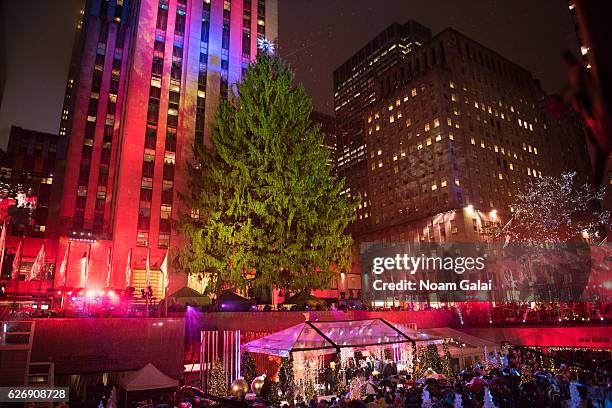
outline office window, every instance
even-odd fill
[[[155,158],[155,151],[156,150],[147,148],[144,152],[144,156],[143,161],[146,162],[154,162]]]
[[[138,246],[147,247],[149,243],[149,232],[147,231],[138,231],[137,234],[136,245]]]
[[[170,219],[172,210],[172,206],[168,205],[163,205],[161,206],[160,217],[162,219]]]
[[[149,177],[143,177],[141,183],[141,187],[144,189],[152,189],[153,179]]]
[[[170,243],[170,234],[162,233],[160,233],[158,237],[158,247],[161,248],[168,248]]]

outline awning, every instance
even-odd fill
[[[449,350],[453,356],[463,356],[481,354],[484,347],[487,347],[490,352],[498,345],[491,341],[474,336],[461,331],[446,327],[442,328],[424,329],[419,331],[435,337],[445,339],[453,339],[454,342],[449,343]]]
[[[138,371],[125,374],[120,380],[120,384],[127,392],[134,391],[149,390],[154,389],[169,388],[178,386],[178,381],[171,378],[163,373],[152,364],[149,363]]]

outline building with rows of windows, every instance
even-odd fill
[[[264,36],[275,42],[277,38],[277,0],[88,0],[79,23],[67,85],[59,133],[68,138],[67,165],[59,217],[50,227],[59,238],[56,265],[67,259],[66,275],[55,277],[55,286],[123,288],[134,285],[138,291],[149,280],[157,298],[164,296],[160,266],[167,252],[180,242],[170,225],[178,214],[178,193],[188,193],[187,166],[194,144],[209,143],[211,121],[221,98],[227,97],[232,85],[240,80],[248,64],[258,55],[257,39]],[[170,274],[170,290],[185,286],[187,277]],[[145,275],[148,262],[150,273]]]
[[[545,94],[530,72],[453,29],[448,28],[407,52],[399,54],[395,63],[387,63],[381,73],[369,77],[367,82],[372,83],[371,97],[358,116],[362,129],[344,132],[339,128],[338,167],[347,177],[346,194],[360,195],[361,201],[356,212],[353,232],[357,242],[470,242],[487,240],[492,232],[506,223],[512,214],[511,202],[517,190],[531,180],[567,170],[568,159],[559,160],[562,147],[572,146],[575,170],[583,174],[589,169],[583,132],[579,123],[554,121],[544,113]],[[372,51],[372,55],[381,55],[398,47],[395,43],[389,42]],[[346,95],[336,101],[336,112],[342,112],[348,104]],[[358,160],[347,154],[354,148],[354,140],[360,140]],[[354,69],[353,81],[364,81],[359,70]],[[355,89],[353,98],[360,98],[359,91]]]

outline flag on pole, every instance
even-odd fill
[[[148,248],[147,256],[146,260],[146,264],[145,275],[146,284],[148,287],[151,283],[150,282],[150,248]]]
[[[39,279],[44,267],[45,263],[45,243],[43,243],[40,250],[28,275],[26,281],[30,281],[34,279]]]
[[[162,273],[164,290],[166,290],[168,286],[169,282],[169,277],[167,267],[168,255],[168,251],[167,251],[160,267],[160,269]]]
[[[12,271],[12,279],[14,280],[18,280],[19,278],[20,270],[20,266],[22,253],[23,243],[23,239],[21,239],[17,248],[14,259],[13,258]]]
[[[0,272],[2,269],[4,259],[4,255],[6,244],[6,228],[7,230],[6,219],[3,223],[3,226],[2,231],[0,237]]]
[[[70,241],[69,241],[59,270],[59,281],[61,282],[61,286],[65,286],[66,284],[66,273],[68,258],[70,246],[71,245]]]
[[[91,244],[90,243],[85,254],[84,259],[84,263],[82,271],[83,271],[83,277],[84,287],[88,287],[89,269],[89,265],[91,248]]]
[[[107,272],[106,283],[106,287],[109,288],[111,283],[112,261],[111,259],[112,251],[111,247],[108,248],[107,259]]]
[[[131,286],[131,276],[132,274],[131,265],[132,249],[130,249],[128,253],[126,268],[125,275],[125,279],[126,288]]]

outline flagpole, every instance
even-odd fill
[[[45,240],[44,238],[43,243],[41,250],[42,255],[42,263],[40,267],[41,268],[37,270],[37,274],[39,278],[38,303],[37,301],[38,307],[38,311],[42,311],[41,304],[42,280],[41,273],[46,266],[46,238]],[[44,317],[42,313],[40,315]],[[40,256],[40,251],[39,254]],[[36,260],[35,263],[36,265]]]
[[[106,284],[106,288],[110,288],[112,269],[112,247],[108,247],[107,258],[107,271]]]
[[[69,262],[71,245],[71,241],[69,238],[68,242],[66,260],[66,270],[64,271],[63,286],[66,286],[67,280],[67,276],[69,268]]]
[[[7,226],[6,224],[6,220],[3,221],[3,226],[0,240],[2,241],[0,259],[0,273],[1,273],[3,265],[5,249],[6,247],[6,230]]]
[[[17,263],[16,280],[17,281],[16,286],[16,292],[19,293],[20,271],[22,254],[23,250],[24,239],[23,235],[20,240],[20,242],[17,249],[17,253],[15,255]],[[15,259],[13,261],[15,264]]]
[[[64,306],[64,301],[66,293],[65,294],[65,289],[67,281],[67,277],[68,269],[71,244],[70,238],[68,241],[67,248],[65,256],[66,263],[65,268],[62,279],[63,279],[62,286],[63,287],[61,301],[60,309],[63,310]],[[65,260],[62,260],[62,264],[63,262]],[[60,267],[61,269],[61,264]]]
[[[86,260],[85,269],[85,288],[87,288],[89,275],[89,264],[91,253],[90,255],[91,249],[91,243],[90,243],[88,248]]]

